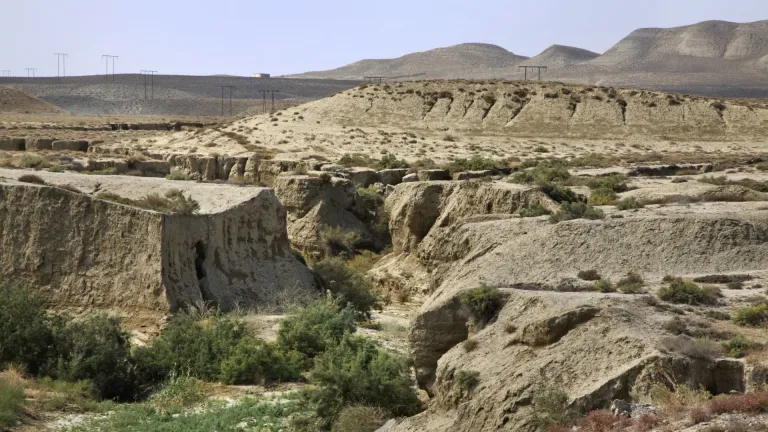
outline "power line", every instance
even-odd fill
[[[35,77],[35,71],[38,69],[34,68],[25,68],[25,69],[28,73],[28,78],[30,78],[30,71],[31,73],[31,77]]]
[[[547,66],[519,66],[519,68],[523,68],[525,72],[524,73],[525,78],[523,79],[527,80],[527,73],[528,69],[537,69],[538,71],[538,79],[540,82],[541,78],[541,71],[542,69],[546,71],[547,70]]]
[[[228,88],[229,90],[229,99],[230,103],[229,110],[229,115],[232,116],[232,93],[236,86],[230,85],[220,85],[221,91],[221,114],[223,118],[224,114],[224,88]]]
[[[63,63],[63,76],[66,77],[66,57],[69,55],[66,53],[54,53],[55,56],[57,56],[57,77],[61,77],[62,75],[60,69],[62,65],[61,63]]]
[[[274,94],[280,92],[280,90],[259,90],[259,92],[263,94],[263,112],[266,113],[267,106],[266,99],[266,93],[271,93],[272,107],[271,113],[275,111],[275,103]]]
[[[11,75],[11,71],[9,70],[1,70],[3,78],[4,77],[10,77]]]
[[[112,80],[114,83],[115,79],[115,70],[114,63],[115,59],[118,59],[119,57],[115,55],[102,55],[102,58],[105,58],[106,67],[105,76],[105,81],[109,81],[109,61],[111,58],[112,62]]]

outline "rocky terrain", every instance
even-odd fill
[[[722,21],[707,21],[691,25],[667,29],[653,28],[635,30],[603,54],[594,53],[584,49],[566,46],[554,45],[530,59],[512,53],[501,47],[485,44],[465,44],[406,55],[397,59],[377,60],[364,60],[333,70],[300,74],[294,76],[306,78],[359,79],[365,76],[380,76],[410,79],[414,78],[522,79],[523,74],[518,65],[539,65],[549,67],[544,76],[549,80],[559,80],[596,85],[628,86],[723,97],[748,97],[765,96],[768,92],[760,77],[765,72],[768,53],[768,25],[763,21],[742,24]]]

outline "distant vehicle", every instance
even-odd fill
[[[268,73],[254,73],[253,72],[252,77],[257,78],[269,78],[272,76]]]

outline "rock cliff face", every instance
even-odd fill
[[[309,293],[315,288],[309,270],[295,259],[290,250],[285,225],[285,211],[271,190],[255,188],[248,198],[217,213],[194,215],[168,215],[117,204],[55,187],[5,182],[0,185],[0,275],[26,280],[56,307],[77,312],[95,309],[112,310],[126,317],[128,325],[144,325],[178,309],[206,302],[226,310],[239,306],[248,307],[272,302],[286,292]]]

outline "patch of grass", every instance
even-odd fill
[[[644,208],[646,204],[643,200],[638,199],[634,197],[628,197],[621,200],[617,205],[617,209],[621,211]]]
[[[723,351],[722,345],[707,339],[696,339],[680,335],[678,336],[662,338],[661,344],[661,348],[669,352],[678,353],[691,358],[709,360],[716,358],[722,355]]]
[[[524,218],[533,217],[537,217],[551,214],[552,213],[539,203],[535,201],[534,203],[530,203],[520,208],[519,212],[520,216]]]
[[[360,241],[360,237],[359,233],[352,231],[348,232],[340,227],[324,226],[320,233],[320,243],[323,249],[326,257],[336,257],[343,254],[348,257],[353,255],[356,247]]]
[[[590,195],[588,200],[588,204],[597,206],[604,205],[612,205],[616,202],[617,197],[616,193],[611,189],[607,188],[600,188],[592,191]]]
[[[602,277],[598,272],[597,270],[593,269],[589,270],[583,270],[578,272],[577,275],[578,278],[587,281],[597,281],[601,279],[602,279]]]
[[[14,385],[5,380],[0,378],[0,426],[8,427],[15,426],[17,421],[20,419],[24,411],[25,397],[23,388]]]
[[[46,185],[47,183],[40,177],[36,175],[32,174],[26,174],[19,177],[18,181],[26,183],[29,183],[41,185]]]
[[[475,322],[483,326],[495,319],[504,304],[504,296],[498,288],[485,285],[462,292],[459,298],[461,304],[469,308]]]
[[[339,413],[331,428],[331,432],[373,432],[379,429],[387,420],[391,415],[385,410],[379,407],[356,405],[343,408]]]
[[[149,398],[149,403],[159,412],[165,412],[173,414],[178,414],[185,408],[199,403],[206,399],[206,384],[199,380],[193,377],[181,375],[173,372],[163,384],[160,390]]]
[[[593,285],[592,290],[603,293],[611,293],[617,291],[613,285],[609,280],[605,279],[601,279]]]
[[[765,327],[768,322],[768,304],[762,303],[757,305],[740,308],[736,313],[733,318],[734,323],[741,326],[752,327]]]
[[[560,210],[550,216],[550,223],[558,223],[564,221],[578,219],[589,219],[591,220],[604,219],[605,215],[603,211],[595,208],[591,205],[579,202],[566,202],[561,204]]]
[[[618,193],[626,191],[630,189],[626,183],[627,177],[622,174],[612,174],[612,175],[590,178],[585,179],[581,178],[572,178],[571,180],[575,183],[584,185],[593,190],[600,190],[607,189]]]
[[[167,180],[180,181],[189,180],[189,178],[186,172],[178,170],[173,170],[165,177]]]
[[[549,182],[562,182],[568,180],[571,176],[566,165],[563,161],[555,159],[550,159],[537,162],[532,168],[521,171],[514,174],[510,177],[510,182],[526,184],[541,184]]]
[[[408,168],[409,164],[405,160],[399,159],[393,154],[387,153],[375,164],[375,168],[382,169],[387,169]]]
[[[660,288],[657,294],[660,299],[673,303],[677,303],[693,305],[714,305],[722,295],[719,289],[709,286],[702,287],[691,281],[686,281],[681,278],[672,278],[669,286]]]
[[[569,395],[562,390],[549,388],[541,390],[533,395],[533,423],[538,430],[547,430],[551,427],[556,426],[566,427],[572,425],[575,421],[577,413],[572,410],[569,406]]]
[[[641,294],[646,292],[643,287],[645,282],[641,275],[633,271],[629,271],[624,278],[620,279],[617,284],[617,289],[625,294]]]
[[[461,370],[456,373],[454,380],[454,385],[460,390],[464,392],[469,392],[475,388],[476,388],[480,381],[479,378],[480,374],[478,371],[468,370]]]
[[[742,335],[737,335],[722,344],[731,357],[737,358],[741,358],[746,356],[749,351],[760,346],[757,343],[749,339]]]
[[[51,167],[53,165],[48,160],[40,156],[36,155],[23,155],[19,163],[20,168],[24,168],[43,169]]]
[[[187,215],[196,214],[199,210],[200,206],[198,202],[192,198],[184,196],[180,190],[174,189],[168,191],[164,197],[154,193],[137,200],[126,198],[110,192],[103,192],[96,195],[97,198],[122,204],[165,213],[175,213]]]

